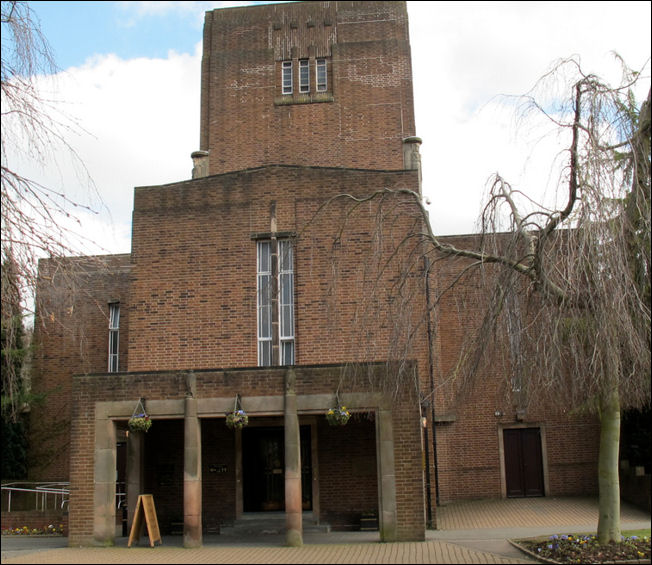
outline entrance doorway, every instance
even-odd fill
[[[283,511],[285,507],[285,490],[284,427],[246,427],[242,431],[243,512]],[[300,426],[303,510],[312,510],[312,495],[311,490],[312,478],[310,426]]]
[[[506,492],[507,497],[535,497],[544,496],[544,483],[540,428],[516,428],[503,430]]]

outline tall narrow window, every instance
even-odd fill
[[[279,258],[279,316],[280,360],[280,365],[294,365],[294,323],[293,278],[294,277],[292,243],[288,240],[282,240],[278,242]]]
[[[120,303],[109,303],[109,340],[108,363],[108,372],[119,372],[119,332],[120,310]]]
[[[278,240],[277,247],[278,259],[274,255],[274,246],[270,240],[257,242],[257,322],[258,366],[285,365],[293,365],[295,361],[294,312],[294,275],[292,242],[288,240]],[[273,354],[273,347],[278,346],[278,357]],[[273,326],[278,328],[277,336],[273,332]]]
[[[310,82],[309,63],[309,59],[303,59],[299,61],[299,89],[300,93],[310,93]]]
[[[293,90],[292,71],[292,61],[282,61],[282,94],[292,94]]]
[[[326,59],[322,58],[316,60],[316,90],[319,92],[323,92],[327,91],[327,63]]]
[[[272,287],[271,246],[271,241],[259,241],[257,245],[257,313],[258,337],[258,366],[268,366],[272,364]]]

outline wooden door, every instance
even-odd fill
[[[533,497],[544,496],[543,466],[541,446],[541,436],[539,428],[518,428],[503,430],[505,469],[506,493],[508,497]]]

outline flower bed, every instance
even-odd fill
[[[2,529],[2,535],[64,535],[64,524],[57,526],[50,524],[42,528],[30,528],[27,526],[18,527],[10,529]]]
[[[632,562],[650,562],[651,550],[650,536],[637,536],[623,537],[621,543],[599,544],[595,535],[568,535],[554,535],[544,540],[518,540],[513,544],[542,561],[553,563],[597,563]]]

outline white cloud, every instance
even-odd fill
[[[413,68],[417,135],[423,138],[422,151],[424,193],[432,203],[429,209],[434,231],[441,234],[465,233],[472,230],[479,211],[486,181],[492,173],[499,172],[516,186],[537,194],[553,191],[557,173],[550,174],[550,163],[560,147],[552,140],[536,144],[532,135],[528,143],[518,133],[511,102],[494,97],[500,94],[524,94],[532,88],[539,77],[558,59],[580,53],[584,70],[598,73],[617,83],[620,77],[611,51],[616,50],[632,66],[643,65],[650,53],[650,3],[562,2],[490,2],[408,2]]]
[[[140,59],[123,60],[113,55],[96,57],[80,67],[72,68],[56,76],[57,99],[66,101],[59,105],[67,115],[72,116],[85,129],[66,137],[86,168],[102,198],[103,208],[92,198],[90,205],[99,215],[83,214],[84,230],[90,238],[100,243],[104,252],[129,252],[129,240],[125,236],[130,230],[134,186],[163,184],[190,178],[192,166],[190,155],[199,145],[199,95],[200,57],[198,44],[194,55],[170,53],[166,59]],[[28,170],[28,175],[47,185],[66,192],[76,202],[89,202],[89,185],[73,169],[73,162],[67,157],[65,147],[54,149],[56,158],[47,170],[35,169]]]
[[[542,191],[548,183],[548,165],[530,157],[534,145],[516,136],[510,105],[494,97],[501,93],[521,94],[527,91],[556,58],[579,52],[590,71],[614,69],[609,51],[615,48],[633,65],[641,65],[650,52],[650,3],[450,3],[408,2],[413,63],[417,134],[423,138],[424,194],[431,200],[431,217],[436,233],[463,233],[471,231],[479,211],[487,177],[498,171],[517,187]],[[89,134],[72,137],[71,142],[86,165],[110,213],[85,217],[85,231],[111,252],[128,252],[134,186],[163,184],[191,177],[190,153],[199,147],[200,30],[194,54],[179,54],[171,51],[165,59],[121,59],[113,55],[98,56],[57,76],[57,98],[66,101],[65,112],[74,116]],[[233,2],[136,2],[126,7],[141,19],[176,10],[196,10],[198,16],[215,5],[242,4]],[[52,167],[38,178],[82,196],[87,189],[67,164],[60,164],[60,173]],[[539,146],[548,155],[556,153],[554,143]],[[535,174],[526,176],[524,165]]]

